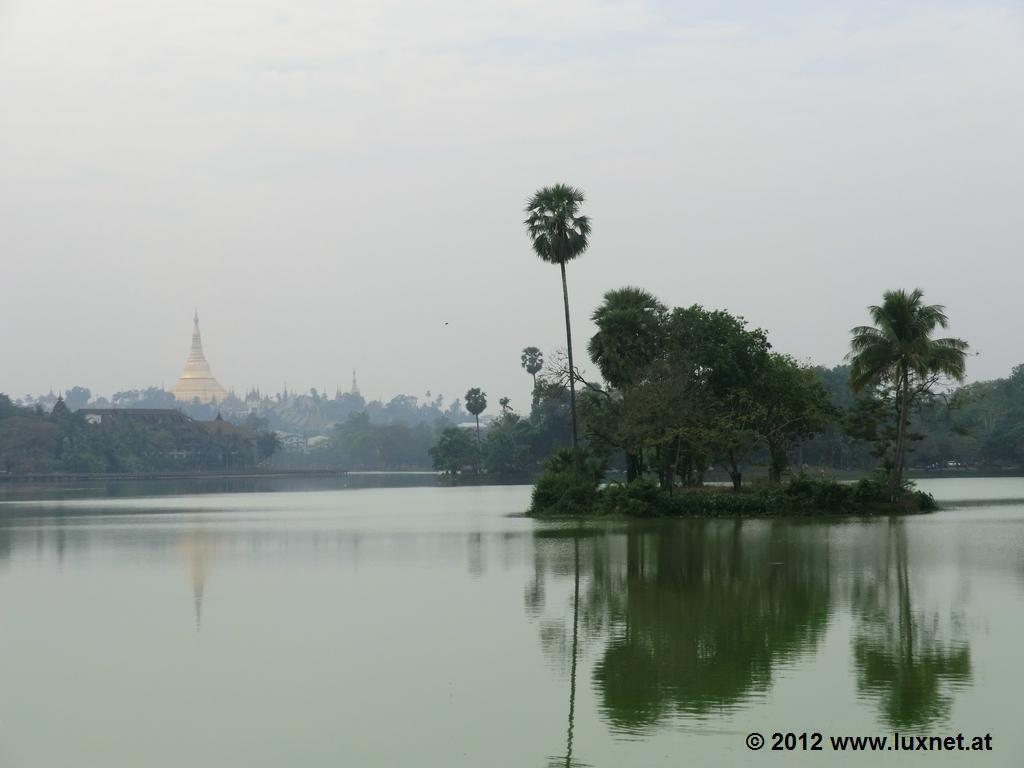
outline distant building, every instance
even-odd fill
[[[192,419],[177,409],[137,408],[79,408],[78,414],[84,416],[87,423],[96,425],[113,423],[120,420],[164,426],[175,426],[179,427],[193,424]]]
[[[85,408],[78,411],[87,423],[102,428],[128,423],[149,425],[164,430],[172,436],[174,444],[166,453],[179,460],[197,455],[209,443],[208,436],[220,438],[233,438],[239,447],[255,451],[259,434],[245,427],[224,420],[219,416],[213,421],[194,420],[177,409],[117,408]]]
[[[305,453],[307,447],[306,438],[302,435],[292,433],[276,432],[281,442],[282,449],[287,453]]]
[[[197,311],[194,317],[194,327],[190,352],[186,360],[182,375],[170,391],[178,401],[191,402],[198,399],[201,403],[219,402],[224,400],[228,394],[224,388],[214,377],[203,352]]]
[[[200,428],[204,429],[207,433],[216,435],[219,437],[229,436],[234,437],[249,447],[255,448],[258,434],[244,426],[236,425],[224,420],[219,414],[214,421],[199,421],[195,422]]]

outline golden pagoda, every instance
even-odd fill
[[[227,396],[227,392],[214,378],[203,352],[199,327],[198,314],[196,311],[194,318],[194,327],[190,352],[186,360],[184,369],[179,379],[170,391],[178,401],[191,402],[196,399],[203,402],[223,401]]]

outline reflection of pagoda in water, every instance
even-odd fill
[[[197,311],[194,317],[194,327],[190,352],[186,360],[185,366],[180,378],[170,391],[178,401],[191,402],[197,399],[201,402],[211,402],[224,400],[228,393],[216,380],[213,376],[208,363],[203,352]]]
[[[209,560],[212,554],[213,546],[207,533],[201,529],[194,529],[184,535],[179,545],[182,552],[188,562],[192,585],[196,625],[197,631],[200,627],[201,621],[202,604]]]

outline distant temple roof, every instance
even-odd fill
[[[201,421],[195,422],[198,426],[204,429],[208,432],[221,436],[227,435],[236,437],[244,441],[255,441],[259,434],[243,426],[237,425],[224,420],[218,414],[218,418],[211,421]]]
[[[203,352],[197,311],[194,317],[194,327],[190,351],[180,378],[170,390],[178,401],[191,402],[196,399],[205,403],[224,400],[229,393],[214,378]]]
[[[76,413],[86,417],[90,421],[100,421],[105,418],[152,422],[190,422],[191,418],[176,409],[138,408],[80,408]]]

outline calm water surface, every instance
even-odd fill
[[[937,515],[864,521],[679,521],[555,524],[514,517],[528,501],[528,487],[412,488],[208,495],[0,504],[0,764],[3,768],[153,766],[526,766],[935,765],[1024,766],[1021,703],[1024,685],[1024,500],[1024,479],[958,479],[921,482],[947,505]],[[994,752],[974,755],[749,752],[745,734],[780,730],[835,735],[992,733]]]

